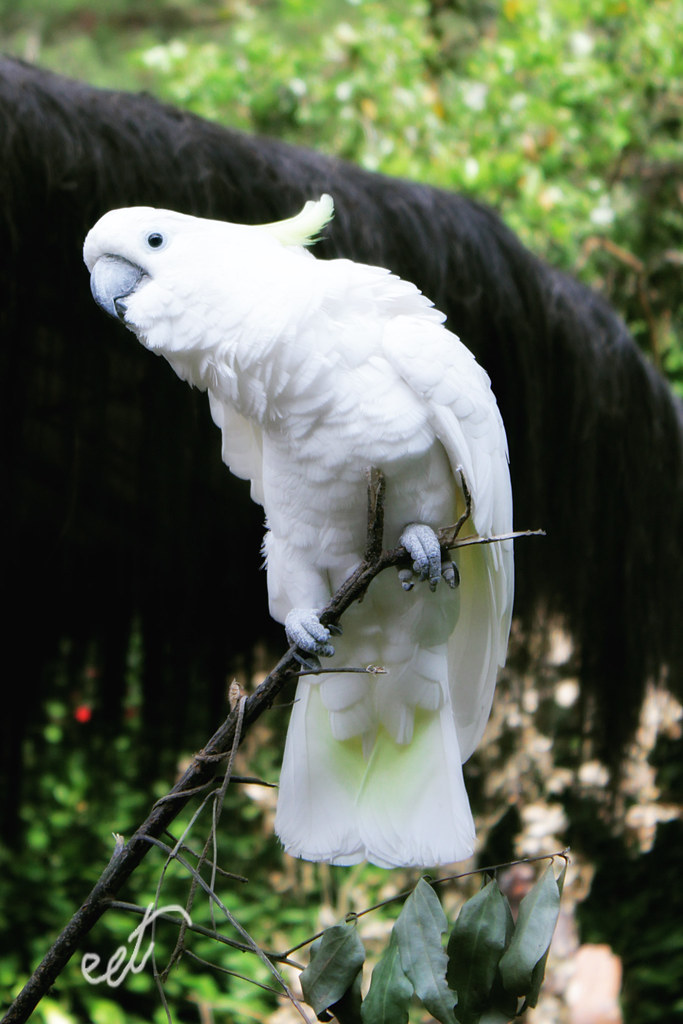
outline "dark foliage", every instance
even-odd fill
[[[88,228],[109,207],[146,204],[237,221],[259,222],[293,214],[305,200],[328,190],[335,199],[337,216],[316,252],[385,265],[416,283],[448,314],[449,325],[470,346],[492,379],[509,435],[517,527],[546,527],[548,539],[518,543],[518,612],[528,619],[538,610],[561,611],[581,646],[583,686],[597,699],[605,744],[616,751],[634,722],[646,677],[668,663],[676,676],[683,658],[679,613],[683,522],[683,436],[681,410],[665,382],[642,357],[618,317],[596,294],[533,258],[490,210],[460,196],[378,175],[271,139],[247,137],[162,105],[148,96],[100,91],[10,59],[0,60],[0,245],[4,284],[0,315],[2,343],[2,571],[6,600],[5,673],[17,704],[2,719],[3,793],[17,793],[22,738],[45,691],[45,671],[61,637],[70,637],[76,665],[93,649],[101,667],[97,709],[100,727],[116,730],[123,694],[123,665],[132,623],[139,622],[144,642],[145,711],[151,746],[175,744],[192,721],[207,726],[220,712],[226,671],[269,630],[263,573],[259,572],[262,514],[221,464],[219,436],[209,419],[207,404],[94,306],[80,250]]]
[[[683,824],[678,820],[660,824],[653,849],[635,858],[618,837],[602,841],[595,851],[600,863],[589,896],[579,909],[579,922],[585,942],[608,942],[623,961],[625,976],[623,995],[624,1017],[631,1024],[662,1024],[679,1018],[683,1009],[680,981],[683,970],[683,890],[680,884],[680,852],[683,847]],[[595,843],[595,827],[589,827]],[[587,837],[586,847],[590,849],[591,837]]]

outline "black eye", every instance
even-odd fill
[[[165,239],[164,235],[158,232],[151,232],[146,239],[147,245],[152,249],[160,249],[165,243]]]

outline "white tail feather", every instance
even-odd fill
[[[287,852],[306,859],[348,865],[365,859],[382,867],[435,865],[462,860],[471,855],[475,837],[474,826],[464,783],[452,707],[449,700],[437,711],[416,710],[412,742],[398,745],[383,728],[379,730],[369,759],[364,758],[361,738],[339,742],[332,737],[329,710],[323,705],[318,684],[302,680],[299,684],[285,747],[275,828]]]

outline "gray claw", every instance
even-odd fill
[[[442,575],[446,583],[451,589],[455,589],[459,586],[460,580],[460,575],[456,564],[450,560],[444,560],[442,567]]]
[[[401,536],[400,541],[413,559],[413,570],[420,580],[429,580],[430,589],[435,590],[442,573],[441,558],[441,551],[438,539],[434,531],[424,524],[415,523],[407,525]]]
[[[406,591],[412,590],[414,586],[413,573],[412,569],[401,569],[398,571],[398,575],[402,588]]]
[[[302,669],[308,671],[319,671],[321,667],[320,659],[314,654],[309,654],[305,656],[299,651],[294,651],[293,656],[297,662],[301,665]]]
[[[442,559],[441,550],[437,535],[430,527],[423,524],[415,523],[407,525],[401,536],[400,541],[413,560],[413,569],[399,569],[399,579],[404,590],[412,590],[416,576],[419,581],[428,580],[430,591],[435,591],[439,581],[442,577],[451,589],[455,589],[459,584],[459,573],[456,565],[446,556]]]
[[[330,630],[322,625],[315,610],[311,609],[294,608],[288,614],[285,621],[286,635],[290,643],[294,645],[307,654],[320,655],[328,658],[334,654],[334,648],[329,642]]]

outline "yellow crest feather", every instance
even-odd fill
[[[272,235],[285,246],[305,246],[313,244],[318,239],[319,233],[332,218],[334,214],[334,205],[332,197],[324,193],[319,200],[309,200],[298,214],[290,218],[259,226]]]

